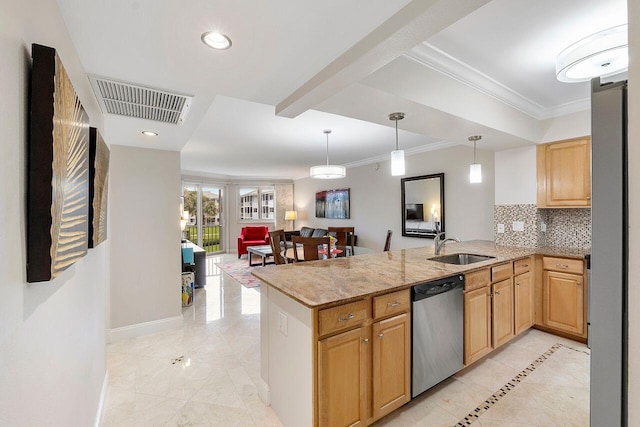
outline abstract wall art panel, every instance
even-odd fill
[[[27,282],[50,281],[87,253],[88,243],[88,196],[89,172],[88,168],[89,138],[88,118],[80,102],[60,59],[53,48],[34,44],[32,48],[31,96],[28,147],[27,243]]]
[[[96,128],[90,127],[89,152],[89,198],[90,202],[89,207],[89,235],[88,242],[89,248],[94,248],[107,239],[107,202],[108,188],[109,166],[109,150],[100,133]]]
[[[338,190],[329,190],[321,191],[316,193],[316,217],[319,218],[342,219],[350,219],[350,189],[340,189]]]

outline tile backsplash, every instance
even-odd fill
[[[590,209],[538,209],[535,204],[525,204],[521,205],[494,205],[494,233],[496,243],[502,245],[532,247],[539,246],[548,246],[583,249],[591,246],[591,214]],[[513,231],[514,222],[522,222],[524,226],[522,231]],[[504,233],[498,233],[498,224],[504,225]],[[542,224],[546,225],[546,232],[541,231]]]
[[[587,208],[579,208],[575,209],[541,209],[546,215],[547,230],[546,235],[546,246],[561,247],[567,247],[583,249],[591,247],[591,210]]]

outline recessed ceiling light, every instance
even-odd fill
[[[146,131],[142,131],[142,134],[148,136],[158,136],[158,133],[156,132],[150,131],[144,130]]]
[[[216,32],[204,32],[201,37],[202,41],[208,46],[215,49],[220,50],[224,50],[230,48],[232,44],[230,38],[226,35]]]

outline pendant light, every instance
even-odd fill
[[[480,135],[469,136],[468,140],[473,142],[474,146],[474,157],[473,164],[470,165],[470,183],[481,183],[482,179],[481,164],[476,162],[476,142],[482,138]]]
[[[326,165],[311,166],[310,171],[310,177],[318,179],[335,179],[344,178],[346,175],[346,170],[345,166],[339,165],[329,165],[329,134],[333,131],[329,130],[324,130],[323,132],[326,136]]]
[[[396,137],[396,150],[391,152],[391,176],[400,176],[405,174],[405,170],[404,151],[398,149],[398,120],[402,120],[404,117],[404,113],[398,112],[389,114],[389,119],[395,121]]]

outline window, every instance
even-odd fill
[[[239,219],[245,221],[269,221],[275,219],[275,191],[273,187],[246,187],[239,189]]]

